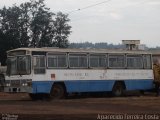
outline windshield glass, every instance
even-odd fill
[[[31,61],[30,56],[17,56],[13,57],[8,57],[7,62],[7,75],[26,75],[31,73]]]

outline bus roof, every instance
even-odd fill
[[[158,55],[159,57],[160,53],[160,50],[158,49],[154,49],[156,50],[148,50],[154,55]]]
[[[80,49],[76,48],[52,48],[54,47],[50,48],[46,47],[48,48],[20,48],[14,49],[7,51],[7,53],[15,51],[19,51],[24,50],[32,52],[32,51],[43,52],[54,52],[67,53],[65,52],[70,53],[123,53],[138,54],[150,54],[153,52],[141,50],[132,50],[116,49],[93,49],[95,48],[86,49],[82,48],[84,49],[78,48]]]

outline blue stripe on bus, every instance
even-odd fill
[[[64,81],[64,83],[66,87],[67,92],[99,92],[108,91],[112,91],[113,85],[114,87],[115,80],[73,80],[71,81],[67,80],[69,81]],[[124,80],[126,86],[126,90],[148,90],[153,88],[153,80]],[[55,81],[33,81],[32,84],[32,88],[33,88],[32,92],[35,93],[50,93],[50,91],[54,82]],[[57,80],[56,82],[58,82]]]
[[[124,81],[126,86],[126,90],[148,90],[153,88],[153,80],[127,80],[125,81]]]
[[[32,93],[50,93],[51,88],[52,88],[53,81],[33,81],[32,84]]]
[[[111,91],[115,81],[111,80],[85,80],[87,81],[82,80],[80,81],[72,81],[74,82],[70,81],[65,81],[66,89],[67,87],[67,92],[94,92],[107,91]]]

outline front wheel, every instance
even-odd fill
[[[124,86],[121,82],[117,82],[117,84],[116,82],[112,90],[112,92],[113,96],[118,97],[125,95],[124,94],[125,87]]]
[[[61,99],[65,98],[66,94],[64,86],[60,84],[54,84],[56,85],[52,85],[54,86],[52,87],[50,95],[51,99]]]

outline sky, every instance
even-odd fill
[[[45,0],[46,6],[50,8],[51,11],[56,13],[60,11],[64,13],[69,14],[69,19],[71,20],[68,24],[72,26],[72,32],[69,38],[69,42],[86,42],[86,41],[94,43],[99,42],[104,42],[116,44],[121,44],[121,40],[141,40],[141,43],[149,47],[153,47],[160,46],[160,0]],[[30,0],[0,0],[0,9],[4,6],[11,6],[15,3],[18,5],[24,2]]]

